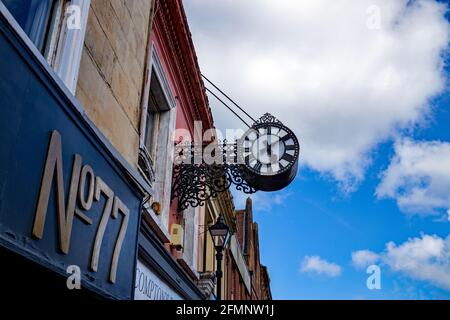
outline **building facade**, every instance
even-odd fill
[[[215,252],[207,229],[222,213],[233,232],[223,262],[222,296],[228,299],[269,298],[270,290],[267,269],[259,264],[257,225],[241,224],[241,214],[234,210],[231,194],[227,192],[199,207],[179,211],[177,200],[171,197],[174,144],[187,137],[201,139],[205,131],[214,127],[213,120],[184,11],[182,1],[142,0],[80,0],[34,1],[0,0],[0,41],[1,73],[0,84],[0,101],[5,110],[1,120],[0,175],[0,256],[12,262],[2,266],[2,274],[16,275],[25,285],[46,286],[57,297],[68,296],[121,299],[160,300],[165,299],[215,299]],[[8,284],[16,288],[17,280]]]
[[[248,269],[251,277],[251,287],[249,294],[246,298],[252,300],[271,300],[270,280],[267,267],[261,264],[260,259],[259,239],[258,224],[253,219],[253,207],[251,198],[247,198],[245,209],[236,211],[237,240],[241,249]]]

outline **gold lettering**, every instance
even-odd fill
[[[39,239],[43,238],[48,206],[53,184],[56,178],[56,194],[55,194],[60,250],[65,254],[69,253],[74,214],[86,224],[91,225],[93,221],[81,211],[87,211],[91,209],[94,200],[100,202],[101,194],[105,195],[105,204],[95,237],[92,251],[90,268],[96,272],[98,268],[101,247],[105,231],[110,217],[117,219],[120,213],[123,217],[122,222],[115,243],[114,250],[110,264],[109,282],[115,283],[120,255],[126,233],[130,215],[129,209],[114,193],[112,189],[99,177],[94,175],[93,169],[88,165],[82,166],[82,158],[79,154],[74,155],[68,199],[66,208],[65,199],[61,137],[57,130],[52,132],[46,158],[43,175],[39,191],[38,200],[33,226],[32,235]],[[77,198],[78,203],[81,208],[77,208]]]
[[[63,166],[62,159],[61,136],[56,130],[52,132],[45,165],[43,177],[41,183],[32,234],[39,239],[42,239],[43,235],[49,200],[54,178],[56,174],[56,187],[57,215],[58,219],[60,250],[67,255],[69,251],[75,205],[80,173],[82,159],[80,155],[75,155],[73,167],[67,208],[65,208]]]
[[[129,219],[129,210],[120,199],[116,196],[114,199],[114,204],[112,213],[112,217],[115,219],[117,218],[119,210],[124,215],[122,222],[120,230],[117,237],[113,255],[111,263],[110,274],[110,282],[115,283],[118,263],[122,246],[126,232]]]
[[[90,210],[91,207],[93,202],[94,190],[95,178],[93,170],[89,165],[84,165],[81,171],[79,189],[78,193],[80,206],[86,211]],[[90,176],[88,193],[87,198],[86,200],[85,198],[85,194],[86,180],[88,175]]]
[[[94,243],[91,260],[91,269],[96,272],[98,268],[98,264],[102,242],[107,223],[111,214],[112,206],[114,198],[114,193],[109,187],[101,178],[97,176],[96,179],[95,198],[96,202],[100,200],[100,196],[102,192],[106,195],[107,199],[105,204],[104,209],[97,231]]]

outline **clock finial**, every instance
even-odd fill
[[[276,117],[271,114],[267,112],[256,121],[255,124],[270,123],[277,123],[282,124]]]

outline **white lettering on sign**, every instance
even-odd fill
[[[135,287],[135,300],[183,300],[183,298],[174,290],[152,271],[142,263],[138,260],[137,265]]]

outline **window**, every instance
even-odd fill
[[[158,151],[164,151],[164,158],[170,150],[170,133],[175,128],[173,108],[175,107],[175,100],[173,96],[158,56],[154,47],[152,47],[150,73],[150,84],[148,89],[148,99],[143,111],[143,115],[141,129],[141,151],[139,157],[139,167],[145,176],[151,183],[158,179],[157,175],[157,163],[164,159],[158,159],[158,153],[160,158],[162,158],[162,153]]]
[[[5,5],[25,32],[40,51],[43,52],[45,48],[44,43],[48,33],[50,23],[51,23],[50,19],[55,8],[54,3],[56,1],[46,0],[31,0],[27,1],[19,0],[2,0]]]
[[[157,142],[156,136],[158,131],[157,129],[159,126],[159,111],[156,104],[153,96],[150,97],[152,103],[149,106],[147,112],[146,126],[145,139],[145,146],[147,150],[151,150],[150,155],[152,159],[154,156],[154,146],[156,146],[156,140]]]
[[[230,296],[230,300],[234,300],[235,298],[235,284],[236,278],[235,280],[236,274],[236,269],[233,263],[231,262],[232,263],[231,280]]]
[[[196,262],[195,258],[197,255],[197,244],[198,234],[197,232],[198,228],[197,219],[198,217],[196,208],[189,207],[183,211],[184,238],[183,257],[185,261],[191,268],[194,272],[196,269]]]
[[[50,66],[54,69],[72,93],[75,92],[84,41],[84,38],[89,10],[90,0],[1,0],[5,6],[26,34],[45,58]],[[70,21],[77,21],[76,25],[70,28],[68,26]]]
[[[150,76],[145,82],[145,86],[143,91],[141,104],[142,108],[140,127],[140,148],[138,160],[138,168],[142,175],[148,180],[154,191],[153,197],[152,201],[159,202],[161,209],[157,217],[152,210],[147,210],[161,230],[169,236],[169,222],[170,198],[172,183],[172,176],[173,164],[171,160],[174,150],[174,144],[172,139],[172,135],[176,127],[176,101],[164,69],[159,58],[154,44],[152,42],[145,73]]]
[[[170,110],[170,108],[166,99],[162,88],[154,69],[152,69],[150,84],[150,90],[148,104],[145,117],[145,126],[143,142],[141,153],[139,160],[139,165],[147,179],[152,183],[155,179],[155,166],[157,154],[157,147],[161,129],[160,126],[164,113]]]
[[[27,1],[19,0],[2,0],[5,5],[21,27],[42,54],[47,57],[51,54],[53,50],[49,45],[54,44],[54,38],[60,33],[61,27],[61,22],[64,10],[63,9],[68,1],[66,0],[31,0]]]

